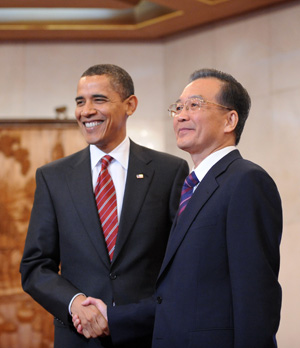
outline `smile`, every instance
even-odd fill
[[[192,131],[192,128],[182,128],[178,130],[178,133],[183,133],[187,132]]]
[[[85,127],[87,128],[91,128],[95,127],[99,125],[101,125],[102,121],[101,122],[99,121],[94,121],[92,122],[85,122]]]

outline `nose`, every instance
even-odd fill
[[[82,116],[86,117],[90,115],[94,115],[97,111],[91,104],[86,103],[82,108],[81,111],[81,116]]]
[[[181,112],[174,118],[179,122],[181,122],[186,120],[189,119],[189,106],[186,104],[185,104],[182,109]]]

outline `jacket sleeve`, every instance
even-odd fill
[[[232,291],[235,348],[273,348],[277,346],[275,336],[279,326],[281,302],[281,288],[278,282],[279,262],[279,248],[282,230],[282,211],[280,197],[274,182],[264,170],[252,170],[243,176],[233,190],[228,208],[227,223],[227,240],[229,269]]]
[[[36,175],[36,188],[34,200],[23,256],[21,262],[20,269],[23,289],[31,295],[36,301],[57,318],[66,324],[70,320],[68,312],[68,305],[73,296],[80,291],[59,274],[60,261],[59,244],[59,235],[55,211],[47,183],[44,177],[41,169],[38,169]]]
[[[108,307],[107,313],[108,317],[108,322],[112,341],[114,345],[123,344],[130,344],[131,341],[135,341],[141,338],[148,336],[152,337],[155,317],[155,310],[156,302],[153,295],[153,297],[143,300],[138,303],[112,307]]]

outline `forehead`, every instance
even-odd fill
[[[97,92],[97,93],[106,94],[116,93],[113,89],[113,88],[111,84],[110,79],[107,75],[94,75],[92,76],[87,76],[81,77],[78,83],[77,90],[78,94],[82,93],[93,94]]]
[[[201,96],[205,99],[210,100],[215,100],[216,95],[218,94],[221,88],[222,84],[222,82],[216,78],[200,78],[188,84],[184,89],[180,97],[181,100],[197,96]]]

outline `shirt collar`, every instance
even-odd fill
[[[214,152],[208,156],[195,168],[193,168],[197,177],[200,182],[211,168],[222,158],[232,151],[236,149],[236,146],[228,146],[226,147]]]
[[[108,155],[112,156],[116,161],[120,163],[122,167],[126,170],[128,169],[128,163],[129,155],[130,143],[129,138],[127,135],[124,140],[115,148],[110,152],[106,153],[101,150],[95,145],[90,145],[91,168],[93,170],[103,156]]]

